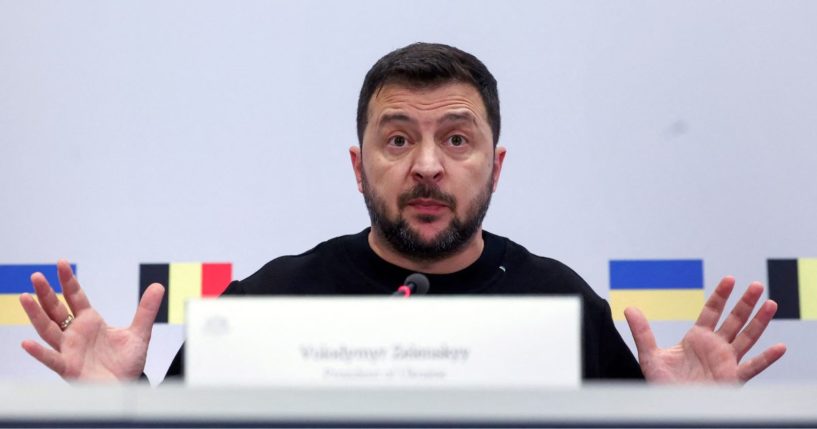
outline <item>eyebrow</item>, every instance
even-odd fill
[[[380,117],[378,124],[381,127],[388,123],[395,122],[407,122],[412,124],[416,124],[416,120],[403,113],[394,113],[390,114],[385,114]]]
[[[446,122],[469,122],[477,126],[476,118],[469,112],[452,112],[445,115],[437,121],[439,125]]]
[[[446,122],[469,122],[477,125],[476,118],[469,112],[452,112],[446,114],[437,121],[439,125]],[[378,124],[380,127],[391,122],[406,122],[412,124],[417,124],[417,120],[403,113],[391,113],[389,114],[385,114],[380,117]]]

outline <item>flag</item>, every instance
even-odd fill
[[[36,272],[41,272],[55,291],[59,300],[64,301],[60,284],[58,278],[56,264],[0,264],[0,325],[22,325],[30,323],[28,318],[19,301],[20,293],[35,293],[30,280],[31,275]],[[77,270],[76,264],[71,264],[72,271],[76,274]]]
[[[151,283],[161,283],[166,289],[155,323],[183,324],[185,320],[184,308],[186,299],[202,297],[218,297],[232,280],[232,263],[193,263],[156,263],[140,264],[139,287],[139,295],[140,297]]]
[[[638,307],[649,320],[695,320],[703,307],[704,299],[703,261],[698,259],[691,260],[611,260],[609,264],[610,274],[610,303],[614,320],[624,320],[624,309],[628,307]]]
[[[797,259],[767,259],[769,299],[776,300],[778,308],[775,319],[788,319],[817,320],[817,258],[801,258]]]

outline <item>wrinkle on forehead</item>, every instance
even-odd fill
[[[436,120],[437,124],[463,122],[468,123],[478,127],[479,124],[475,115],[470,109],[457,109],[447,111]],[[377,126],[381,127],[388,123],[397,122],[415,124],[419,121],[413,117],[404,113],[401,109],[387,108],[381,112],[377,122]]]
[[[391,84],[384,85],[376,94],[369,108],[379,108],[381,116],[388,112],[392,113],[405,109],[411,109],[423,112],[438,110],[447,110],[462,109],[471,111],[475,116],[487,120],[487,114],[480,94],[471,85],[460,83],[456,83],[426,88],[411,88],[406,86]]]

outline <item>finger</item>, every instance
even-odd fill
[[[59,301],[54,291],[42,273],[37,272],[31,275],[31,281],[33,285],[41,307],[52,321],[58,324],[67,319],[69,312],[63,303]]]
[[[20,295],[20,302],[29,319],[40,337],[53,348],[56,350],[60,350],[62,331],[56,323],[50,319],[40,305],[34,299],[31,295],[27,294]]]
[[[778,307],[776,302],[768,299],[760,308],[755,316],[749,324],[737,337],[732,344],[738,361],[747,353],[760,337],[763,333],[776,312]]]
[[[628,307],[624,313],[629,326],[640,357],[650,355],[657,347],[656,340],[647,320],[641,311],[634,307]]]
[[[30,340],[26,340],[21,343],[23,349],[33,357],[61,376],[63,376],[66,367],[64,359],[58,352],[45,348],[38,343]]]
[[[722,279],[711,296],[707,300],[695,324],[698,326],[706,328],[714,331],[718,321],[721,316],[726,303],[734,287],[735,281],[732,276],[727,276]]]
[[[729,342],[732,342],[748,320],[763,291],[763,286],[758,282],[753,282],[748,287],[739,301],[735,306],[718,331],[718,334]]]
[[[133,320],[131,327],[140,337],[147,339],[151,336],[153,324],[155,320],[162,303],[162,299],[165,291],[164,287],[158,283],[153,283],[145,291],[141,299]]]
[[[77,315],[91,306],[84,292],[81,288],[78,281],[75,276],[68,261],[64,260],[59,260],[57,264],[59,280],[62,288],[65,299],[74,314]]]
[[[786,346],[781,343],[768,348],[760,355],[753,358],[742,364],[738,368],[738,378],[743,382],[747,382],[782,357],[786,351]]]

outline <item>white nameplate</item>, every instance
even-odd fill
[[[422,297],[409,298],[375,297],[279,297],[225,298],[192,300],[187,303],[187,333],[185,363],[185,382],[191,386],[386,387],[481,387],[490,388],[579,387],[581,379],[580,300],[574,297]]]

